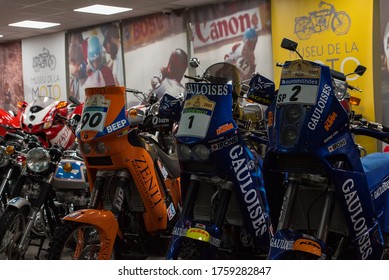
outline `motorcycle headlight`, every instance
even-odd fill
[[[2,146],[0,146],[0,167],[4,167],[5,166],[9,163],[10,157],[6,152],[5,148]]]
[[[50,155],[48,151],[42,148],[33,148],[27,153],[26,160],[27,167],[32,171],[36,173],[39,173],[47,170],[49,166],[50,160]]]
[[[97,142],[95,149],[97,153],[102,154],[104,154],[106,152],[106,148],[104,142]]]
[[[202,161],[206,161],[209,157],[210,151],[206,146],[202,145],[197,145],[192,148],[192,155],[195,160]]]
[[[81,152],[86,155],[90,153],[91,151],[91,146],[88,144],[84,142],[81,142],[80,147]]]
[[[180,159],[185,161],[190,159],[191,157],[191,149],[186,145],[179,144],[177,148],[178,156]]]
[[[290,146],[292,146],[296,141],[298,137],[298,132],[299,134],[297,127],[293,126],[289,126],[284,129],[281,134],[281,144],[287,147]]]
[[[285,117],[287,122],[290,123],[294,123],[299,120],[302,114],[302,107],[296,104],[290,104],[292,105],[288,105],[285,109]]]

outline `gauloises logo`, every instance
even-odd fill
[[[157,184],[157,178],[152,177],[155,172],[151,170],[144,156],[142,154],[139,159],[135,159],[132,163],[133,168],[136,174],[138,180],[141,185],[141,187],[144,192],[151,207],[155,207],[157,205],[162,202],[162,197],[161,193]]]
[[[342,190],[343,194],[349,216],[347,217],[350,219],[352,227],[356,236],[356,240],[359,247],[359,252],[362,258],[362,259],[366,259],[373,251],[366,219],[363,214],[364,212],[358,193],[355,187],[354,181],[352,179],[348,179],[343,183]]]

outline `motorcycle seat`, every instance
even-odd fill
[[[366,156],[361,158],[362,165],[366,176],[369,187],[373,187],[383,181],[383,179],[389,176],[389,153],[382,153],[378,152],[376,153],[371,153]]]

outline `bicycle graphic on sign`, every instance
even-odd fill
[[[304,16],[295,18],[294,32],[300,40],[304,40],[309,39],[312,34],[321,32],[331,28],[334,33],[338,35],[342,35],[347,34],[351,26],[351,21],[350,17],[346,12],[342,11],[337,11],[333,5],[322,0],[319,4],[319,8],[324,5],[330,6],[329,8],[316,11],[310,12],[308,16]]]
[[[50,54],[49,50],[44,47],[42,53],[41,53],[37,56],[33,57],[33,67],[35,71],[36,72],[37,72],[42,68],[49,67],[50,70],[54,70],[56,66],[56,59],[54,55]]]

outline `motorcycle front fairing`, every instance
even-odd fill
[[[240,208],[247,230],[253,235],[255,243],[268,232],[268,207],[262,180],[262,172],[260,168],[260,158],[247,147],[239,133],[237,125],[232,117],[232,84],[207,83],[186,83],[186,96],[176,137],[181,169],[181,186],[189,185],[191,174],[197,174],[211,178],[216,177],[233,183],[233,191],[238,199]],[[213,224],[205,224],[187,217],[180,217],[173,231],[173,235],[167,258],[174,258],[175,251],[184,236],[188,236],[189,231],[196,231],[196,235],[190,237],[200,240],[206,240],[216,248],[220,246],[222,230]],[[186,191],[182,189],[183,195]]]
[[[319,174],[329,178],[336,188],[336,195],[342,206],[344,214],[355,249],[360,258],[379,258],[382,254],[383,241],[371,197],[371,193],[360,157],[360,152],[349,129],[349,116],[334,95],[330,69],[326,66],[302,60],[285,63],[282,70],[280,87],[276,98],[269,107],[266,113],[268,122],[269,142],[264,164],[269,172],[304,173]],[[289,245],[298,239],[290,229],[282,229],[277,231],[272,241],[269,258],[273,259],[282,258],[281,256],[294,248]],[[323,242],[316,240],[316,245],[324,246]],[[288,242],[289,246],[282,246],[274,245]],[[325,253],[326,248],[322,247],[320,252]],[[338,167],[339,162],[344,164]]]

